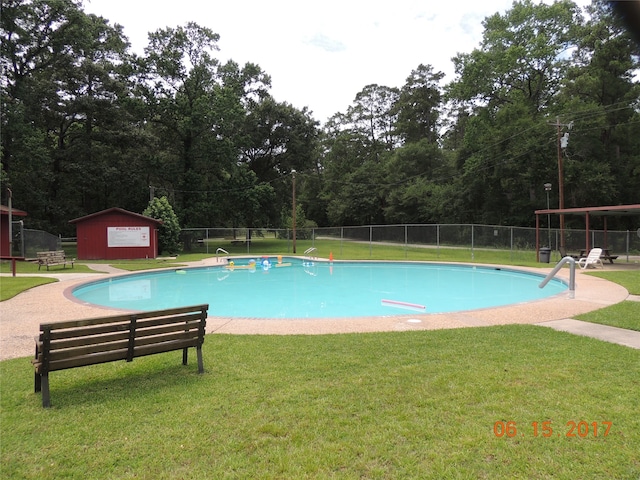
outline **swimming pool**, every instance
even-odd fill
[[[132,274],[82,285],[73,290],[72,295],[83,302],[122,309],[145,311],[187,305],[209,303],[209,316],[244,318],[272,318],[285,319],[354,317],[425,313],[442,313],[487,308],[531,301],[556,295],[568,289],[566,283],[554,278],[543,290],[538,287],[544,276],[511,269],[479,266],[402,262],[310,262],[297,258],[285,259],[279,264],[273,256],[264,267],[260,258],[250,265],[245,260],[235,260],[234,266],[199,267]]]

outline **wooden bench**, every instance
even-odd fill
[[[64,251],[47,251],[43,252],[37,252],[38,271],[43,265],[47,267],[47,271],[49,270],[49,266],[56,265],[64,265],[64,269],[68,263],[73,268],[75,259],[67,260],[66,256]]]
[[[50,407],[49,381],[48,372],[120,360],[132,361],[136,357],[183,349],[183,365],[187,365],[188,347],[195,347],[197,354],[198,372],[203,374],[202,346],[204,339],[208,304],[170,309],[97,318],[40,324],[40,333],[36,340],[35,357],[32,361],[35,368],[35,392],[42,391],[42,407]]]

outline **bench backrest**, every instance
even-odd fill
[[[53,261],[64,260],[66,256],[64,251],[47,251],[45,252],[37,252],[37,258],[39,262],[44,263]]]
[[[131,361],[136,357],[192,347],[200,347],[204,341],[208,304],[171,309],[80,320],[41,324],[37,350],[38,354],[34,362],[39,373],[119,360]]]
[[[65,252],[63,251],[44,251],[42,252],[37,252],[37,257],[40,258],[47,258],[52,256],[54,257],[61,256],[65,256]]]

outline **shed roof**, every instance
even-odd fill
[[[162,220],[160,220],[133,212],[117,207],[113,207],[108,209],[97,212],[81,217],[74,219],[69,221],[69,223],[77,223],[91,219],[100,216],[107,214],[114,213],[118,213],[129,216],[136,217],[142,220],[154,222],[158,224],[163,224]]]
[[[12,216],[27,216],[27,212],[17,209],[16,209],[12,207],[11,212]],[[8,215],[9,213],[9,207],[4,205],[0,205],[0,214],[4,215]]]

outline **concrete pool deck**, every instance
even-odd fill
[[[610,333],[609,327],[568,320],[577,315],[636,298],[629,295],[626,289],[614,283],[588,275],[576,267],[576,283],[575,298],[570,299],[568,292],[546,299],[495,308],[440,314],[408,314],[377,317],[301,319],[285,319],[224,318],[215,316],[215,305],[210,305],[206,333],[229,334],[326,334],[441,329],[513,324],[534,324],[594,337],[640,349],[640,333],[626,330]],[[74,299],[70,293],[77,286],[89,281],[104,279],[129,273],[103,264],[89,266],[97,273],[46,273],[30,275],[57,278],[58,282],[40,286],[23,292],[11,299],[0,303],[0,360],[32,355],[34,351],[34,337],[38,335],[40,323],[114,315],[128,311],[86,304]],[[217,265],[218,259],[211,258],[198,262],[175,262],[188,267]],[[552,268],[502,267],[546,275]],[[564,267],[556,276],[568,282],[570,269]],[[628,266],[606,264],[605,271],[623,269]],[[629,267],[640,272],[638,265],[631,264]]]

